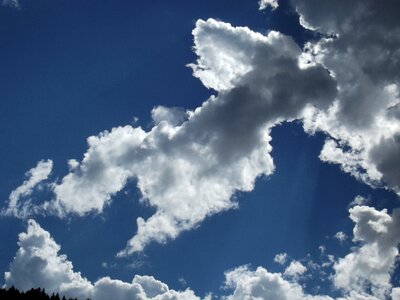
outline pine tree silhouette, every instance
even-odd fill
[[[32,288],[26,292],[22,292],[17,289],[13,286],[8,289],[6,289],[0,288],[0,299],[15,300],[60,300],[60,296],[57,292],[55,295],[54,291],[50,297],[45,291],[45,289],[39,288]],[[67,298],[63,295],[61,300],[79,300],[76,298]],[[89,298],[85,300],[90,300]]]

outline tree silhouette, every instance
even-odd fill
[[[8,289],[6,289],[0,288],[0,299],[15,300],[79,300],[76,298],[67,298],[63,295],[61,299],[59,294],[53,292],[51,296],[48,295],[45,291],[45,289],[39,288],[33,288],[25,292],[22,292],[17,289],[13,286]],[[86,299],[89,300],[91,299]]]

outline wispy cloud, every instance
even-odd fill
[[[20,8],[20,4],[18,0],[0,0],[1,7],[2,6],[6,6],[16,8],[20,9],[18,8]]]
[[[27,171],[25,175],[27,178],[21,185],[10,193],[8,203],[8,207],[2,210],[1,215],[13,216],[19,218],[25,218],[35,213],[38,207],[34,205],[29,197],[31,196],[35,188],[42,182],[48,178],[52,170],[53,166],[52,160],[40,160],[35,167]]]

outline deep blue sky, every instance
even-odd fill
[[[273,28],[293,36],[298,43],[302,43],[313,35],[300,30],[296,17],[283,2],[275,15],[258,11],[257,1],[214,1],[210,0],[176,1],[102,1],[37,0],[21,2],[21,9],[0,7],[0,180],[1,203],[3,207],[11,191],[21,184],[24,173],[42,159],[54,159],[54,175],[61,178],[67,170],[66,161],[71,158],[81,159],[86,149],[86,137],[119,125],[132,124],[135,117],[139,118],[138,124],[147,129],[150,125],[150,110],[154,105],[176,106],[192,109],[200,105],[213,92],[204,88],[185,65],[194,61],[191,32],[197,19],[212,17],[264,33]],[[278,270],[272,259],[278,252],[286,252],[294,258],[301,259],[309,253],[318,255],[318,245],[327,245],[329,252],[344,253],[350,245],[341,245],[331,237],[338,231],[351,232],[352,224],[348,218],[347,205],[358,194],[380,201],[377,208],[392,207],[395,200],[394,194],[381,190],[374,190],[340,171],[338,166],[320,163],[318,156],[325,138],[322,134],[310,137],[304,133],[299,123],[281,125],[272,131],[272,142],[276,171],[270,178],[259,180],[254,191],[237,195],[241,208],[210,217],[197,229],[186,233],[165,245],[153,244],[146,249],[145,256],[126,259],[114,259],[115,253],[121,249],[136,230],[135,220],[137,216],[149,216],[153,211],[139,205],[134,181],[121,193],[116,196],[112,205],[106,209],[103,215],[84,218],[72,217],[66,222],[55,217],[38,217],[37,221],[52,234],[74,265],[75,269],[91,280],[107,275],[129,282],[135,274],[151,275],[177,289],[184,287],[177,281],[181,276],[199,296],[209,291],[219,293],[224,271],[242,264],[260,265],[272,270]],[[6,272],[17,248],[17,234],[25,229],[25,221],[1,217],[0,222],[0,273]],[[142,260],[142,265],[131,267],[127,265]],[[101,266],[102,261],[114,266],[106,269]]]

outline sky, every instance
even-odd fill
[[[398,265],[400,234],[400,76],[400,8],[397,0],[322,0],[160,1],[96,0],[76,1],[54,0],[0,0],[0,154],[3,158],[0,165],[0,285],[26,290],[39,287],[71,297],[98,299],[196,299],[353,300],[400,299],[400,272]]]

